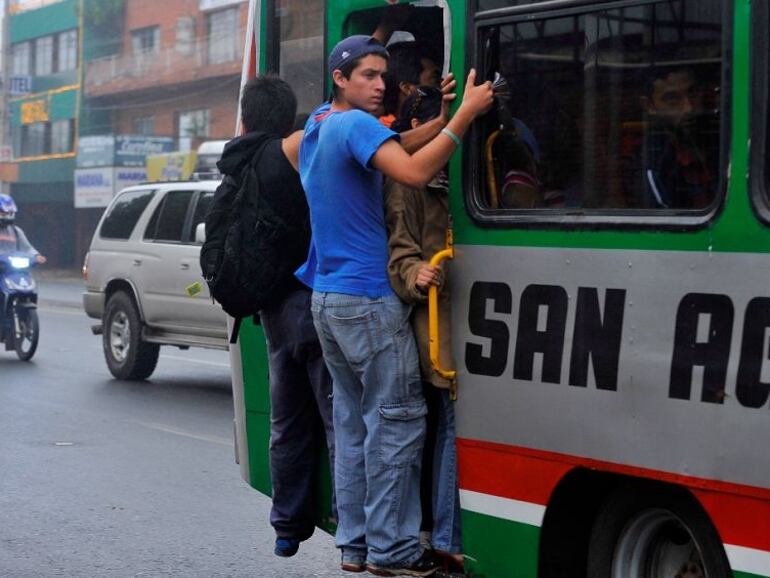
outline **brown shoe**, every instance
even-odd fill
[[[420,578],[430,576],[442,567],[441,563],[430,550],[425,550],[421,556],[411,564],[394,566],[379,566],[372,564],[367,564],[366,568],[368,572],[377,576],[387,577],[398,576],[411,576]]]

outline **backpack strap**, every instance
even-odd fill
[[[233,326],[229,341],[230,344],[236,344],[238,340],[240,329],[241,323],[243,318],[238,317],[234,319]]]
[[[236,344],[238,340],[240,332],[241,325],[244,318],[242,317],[234,318],[233,328],[230,336],[229,343],[232,344]],[[252,317],[252,320],[255,325],[261,324],[259,313],[255,313]]]

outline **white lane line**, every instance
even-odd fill
[[[128,420],[129,422],[154,430],[189,438],[208,442],[226,446],[233,447],[234,443],[233,441],[226,438],[193,433],[162,424],[144,422],[132,420]]]
[[[170,355],[162,354],[161,353],[160,358],[164,359],[168,359],[181,362],[194,363],[205,365],[213,366],[217,367],[230,368],[230,364],[226,363],[209,361]]]
[[[86,316],[82,309],[76,309],[68,307],[45,305],[39,305],[38,308],[41,311],[52,313],[71,315],[75,315],[83,317],[87,317]]]

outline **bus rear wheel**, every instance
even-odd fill
[[[672,490],[666,487],[649,487],[633,485],[616,490],[603,504],[593,525],[589,542],[588,575],[594,578],[727,578],[732,576],[722,543],[706,514],[692,496],[685,491]]]

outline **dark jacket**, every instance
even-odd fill
[[[259,235],[268,238],[272,233],[279,237],[289,230],[293,232],[286,243],[281,243],[280,253],[280,274],[282,278],[275,296],[277,300],[290,292],[303,286],[292,273],[306,260],[310,241],[309,210],[299,176],[282,151],[282,138],[260,132],[251,132],[227,142],[217,166],[224,177],[221,187],[225,189],[231,187],[237,189],[245,176],[245,171],[252,171],[252,176],[259,179],[260,189],[258,226],[263,228]],[[255,155],[264,144],[257,164],[251,162]]]

